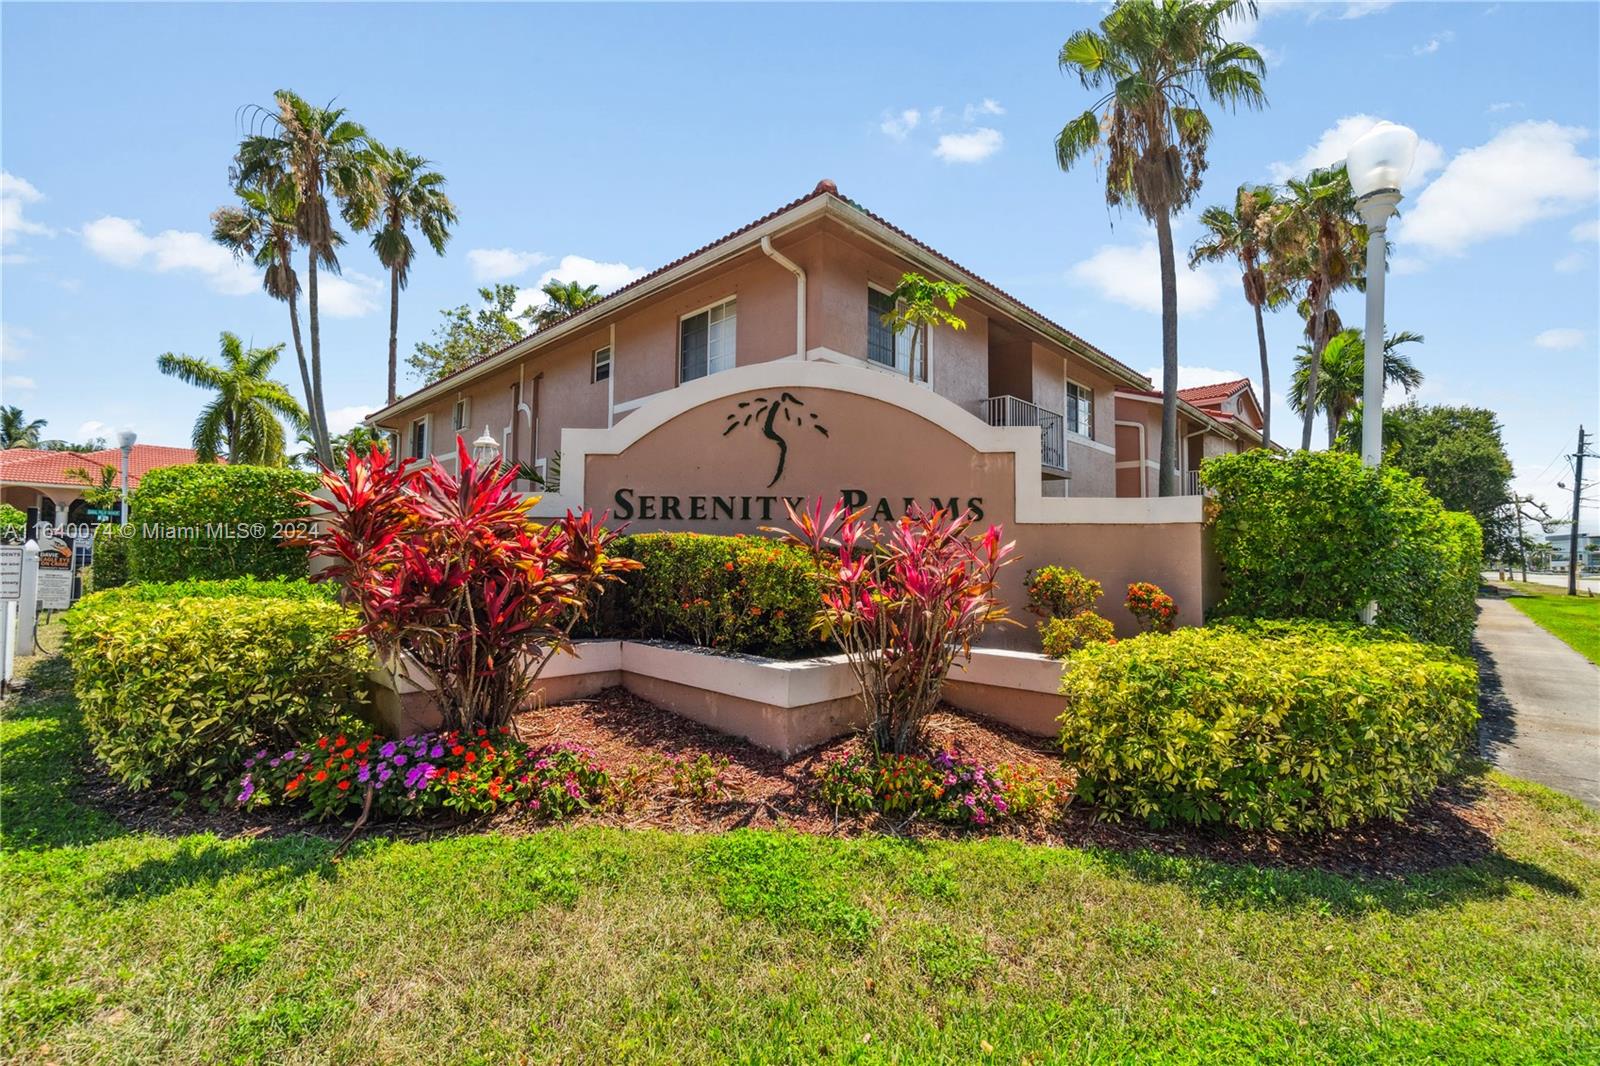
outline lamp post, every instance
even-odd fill
[[[118,441],[121,454],[121,472],[120,517],[121,525],[125,527],[129,519],[129,490],[131,450],[137,439],[136,433],[131,429],[124,429],[118,433]]]
[[[491,434],[486,424],[483,435],[472,443],[471,452],[474,463],[480,468],[497,461],[500,455],[500,444]]]
[[[1353,192],[1357,197],[1357,209],[1368,229],[1366,288],[1365,349],[1361,451],[1364,464],[1375,467],[1381,462],[1383,449],[1384,322],[1384,290],[1386,263],[1386,227],[1402,198],[1401,185],[1413,166],[1419,136],[1409,128],[1384,121],[1377,124],[1349,148],[1346,165]]]

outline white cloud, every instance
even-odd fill
[[[1417,56],[1436,54],[1444,44],[1454,41],[1454,32],[1447,30],[1433,35],[1425,42],[1412,48],[1412,54]]]
[[[1533,340],[1534,345],[1551,350],[1566,350],[1579,347],[1585,342],[1586,336],[1584,330],[1572,328],[1552,328],[1539,333]]]
[[[1491,102],[1486,109],[1486,113],[1499,113],[1524,106],[1521,102],[1507,101]]]
[[[340,435],[362,423],[366,415],[378,409],[382,404],[344,406],[327,411],[326,416],[330,435]]]
[[[1394,0],[1359,0],[1345,5],[1338,17],[1343,20],[1357,19],[1380,13],[1393,6]]]
[[[1135,247],[1107,245],[1099,248],[1093,256],[1072,266],[1069,273],[1072,280],[1095,290],[1104,298],[1137,310],[1153,313],[1161,312],[1161,299],[1158,251],[1152,241]],[[1221,288],[1217,268],[1185,269],[1180,267],[1177,273],[1177,295],[1180,314],[1204,310],[1216,304]]]
[[[1575,225],[1569,233],[1573,240],[1580,241],[1600,241],[1600,220],[1592,219]]]
[[[28,205],[40,203],[45,198],[29,181],[0,170],[0,246],[13,246],[22,235],[53,236],[54,231],[49,227],[25,217],[25,210]],[[12,257],[7,262],[22,262],[20,258]]]
[[[466,254],[476,281],[494,281],[512,278],[548,260],[549,256],[539,252],[518,251],[510,248],[493,249],[471,249]]]
[[[335,318],[358,318],[375,311],[379,306],[379,299],[384,283],[376,278],[354,272],[349,272],[342,275],[319,274],[319,311]]]
[[[76,439],[85,442],[100,438],[110,441],[116,436],[116,428],[99,420],[89,420],[82,423],[78,430]]]
[[[1412,275],[1424,272],[1428,268],[1426,260],[1413,256],[1397,255],[1389,261],[1390,270],[1397,275]]]
[[[1274,162],[1269,167],[1274,181],[1282,182],[1290,178],[1302,177],[1313,169],[1343,163],[1351,145],[1376,125],[1379,119],[1367,114],[1359,113],[1338,119],[1334,125],[1323,131],[1318,140],[1307,148],[1298,159],[1288,163]],[[1420,139],[1412,171],[1407,183],[1414,186],[1424,181],[1444,160],[1444,151],[1437,143]]]
[[[1003,134],[992,128],[982,127],[965,133],[941,135],[933,154],[947,163],[975,163],[980,162],[999,151],[1003,144]]]
[[[86,247],[99,258],[123,268],[149,268],[157,272],[188,271],[201,274],[215,291],[231,295],[241,295],[256,291],[261,283],[252,269],[236,260],[231,253],[202,234],[189,231],[167,230],[153,236],[145,234],[139,221],[112,216],[106,216],[82,226],[81,237]]]
[[[1199,366],[1185,366],[1180,364],[1178,370],[1178,387],[1184,389],[1236,381],[1250,376],[1233,370]],[[1152,380],[1154,388],[1159,391],[1163,388],[1164,375],[1161,367],[1157,366],[1144,372]],[[1257,387],[1252,378],[1252,387]]]
[[[619,262],[607,263],[576,255],[564,255],[556,266],[542,273],[534,286],[518,290],[514,314],[526,308],[538,308],[548,302],[540,289],[551,281],[597,286],[599,295],[605,295],[644,275],[648,271]]]
[[[1594,201],[1600,188],[1600,162],[1579,154],[1576,145],[1589,137],[1588,130],[1532,120],[1505,128],[1484,145],[1459,152],[1432,184],[1424,189],[1409,212],[1403,212],[1397,240],[1432,252],[1456,255],[1475,243],[1495,237],[1512,235],[1537,220],[1570,212]]]
[[[8,323],[0,323],[0,361],[13,363],[25,359],[28,354],[28,342],[34,338],[33,332],[27,328],[12,325]]]
[[[31,377],[18,375],[7,375],[0,378],[0,389],[9,392],[13,390],[20,391],[30,391],[36,388],[35,380]]]
[[[985,97],[979,104],[967,104],[963,112],[963,118],[966,123],[971,124],[979,117],[989,115],[1004,115],[1006,109],[993,99]]]
[[[921,114],[919,110],[914,108],[907,108],[896,114],[886,114],[880,125],[881,131],[896,141],[903,141],[919,124],[921,120]]]
[[[1562,273],[1571,273],[1579,271],[1586,265],[1587,257],[1582,251],[1574,251],[1556,260],[1553,265],[1555,270]]]

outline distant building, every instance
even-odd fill
[[[1556,573],[1567,573],[1570,565],[1571,530],[1566,529],[1545,533],[1545,539],[1548,544],[1549,570]],[[1579,572],[1600,572],[1600,534],[1580,531],[1578,539]]]

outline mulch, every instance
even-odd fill
[[[840,837],[882,834],[913,840],[1006,837],[1043,845],[1147,852],[1227,863],[1294,868],[1391,878],[1482,860],[1496,852],[1495,836],[1502,824],[1479,787],[1467,782],[1444,786],[1400,823],[1380,822],[1353,829],[1310,835],[1179,828],[1159,829],[1108,820],[1092,807],[1070,802],[1046,816],[1007,822],[979,831],[916,819],[839,816],[816,795],[814,773],[817,762],[861,744],[850,736],[786,759],[657,707],[618,687],[588,699],[576,700],[520,715],[515,724],[519,737],[533,745],[561,741],[589,747],[614,778],[630,783],[623,803],[563,822],[708,834],[744,827],[789,830]],[[90,764],[78,798],[106,812],[129,829],[171,835],[209,832],[226,837],[275,837],[298,833],[335,840],[345,835],[344,825],[307,823],[288,811],[213,809],[161,792],[132,793]],[[989,764],[1026,764],[1069,785],[1071,778],[1051,742],[943,705],[926,723],[931,749],[957,751]],[[445,816],[397,825],[374,821],[366,834],[417,839],[489,829],[511,832],[533,831],[548,825],[516,810],[467,822]],[[701,798],[675,793],[666,760],[703,755],[725,762],[722,796]]]

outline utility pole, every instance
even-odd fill
[[[1583,486],[1583,465],[1586,448],[1586,435],[1585,430],[1581,425],[1578,434],[1578,444],[1576,452],[1573,490],[1572,523],[1569,536],[1568,589],[1568,596],[1577,596],[1579,563],[1578,551],[1580,519],[1580,505]]]

